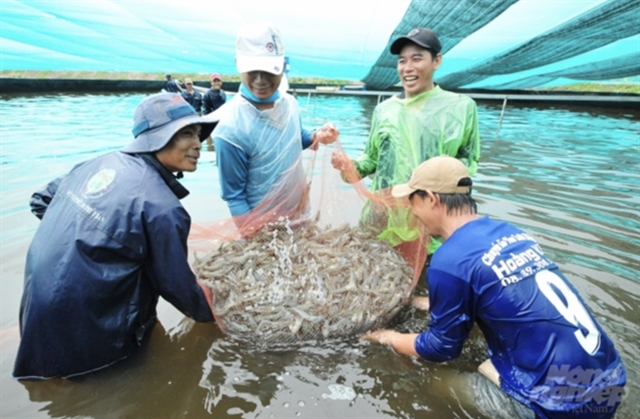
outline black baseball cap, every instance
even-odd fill
[[[391,54],[398,55],[407,42],[411,42],[416,44],[421,47],[434,51],[436,53],[440,53],[441,49],[441,44],[436,34],[432,30],[425,28],[414,28],[405,36],[398,38],[391,44],[390,49]]]

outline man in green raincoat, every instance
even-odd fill
[[[480,154],[480,144],[476,103],[467,96],[446,91],[434,83],[433,75],[442,63],[441,45],[437,35],[431,30],[424,28],[415,28],[406,35],[395,40],[390,47],[390,52],[398,57],[397,69],[404,91],[379,104],[374,110],[370,134],[363,154],[356,160],[350,160],[343,152],[334,152],[332,156],[332,167],[342,171],[343,178],[351,183],[372,174],[371,190],[378,195],[388,197],[391,186],[408,181],[413,170],[422,162],[439,155],[449,155],[462,161],[468,168],[470,176],[476,173]],[[394,246],[413,241],[421,237],[417,224],[411,223],[408,207],[380,205],[370,200],[364,206],[361,223],[367,226],[373,226],[380,239],[384,239]],[[432,254],[440,244],[433,239],[427,253]]]

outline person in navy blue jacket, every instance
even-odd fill
[[[187,316],[199,322],[213,322],[210,290],[198,282],[188,263],[187,240],[190,228],[190,216],[180,202],[189,192],[176,180],[185,172],[196,171],[202,141],[210,134],[214,124],[203,121],[186,101],[174,93],[161,93],[145,98],[135,110],[133,134],[135,139],[123,148],[79,164],[67,174],[53,181],[32,196],[30,203],[32,211],[41,221],[27,253],[24,288],[20,309],[20,326],[21,340],[13,373],[17,379],[47,379],[55,377],[69,378],[99,370],[127,357],[140,345],[156,321],[156,306],[160,296]]]
[[[171,74],[166,74],[165,77],[167,81],[165,87],[166,92],[175,93],[179,93],[182,91],[181,90],[178,83],[179,82],[174,79],[173,79]]]
[[[206,115],[212,113],[226,103],[226,94],[221,88],[223,83],[220,74],[215,73],[210,76],[211,84],[211,88],[207,91],[203,97],[203,115]]]
[[[202,115],[202,109],[203,97],[201,93],[194,89],[193,82],[190,78],[185,78],[184,84],[185,82],[186,89],[181,92],[182,96],[194,109],[199,115]]]
[[[366,334],[361,338],[392,346],[397,352],[440,363],[458,357],[475,322],[487,341],[489,359],[479,367],[481,373],[461,374],[457,383],[471,388],[460,393],[472,394],[476,408],[489,417],[564,419],[611,418],[622,400],[626,378],[625,368],[613,343],[592,315],[577,291],[553,262],[546,257],[535,239],[521,229],[507,223],[477,216],[477,205],[471,194],[472,183],[465,164],[447,155],[429,159],[415,169],[408,183],[392,187],[392,195],[397,198],[408,197],[412,212],[432,235],[442,237],[444,243],[434,254],[427,271],[429,297],[414,297],[415,305],[431,311],[429,330],[419,333],[401,333],[391,330],[381,330]]]

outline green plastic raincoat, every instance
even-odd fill
[[[476,103],[467,96],[446,91],[437,86],[435,88],[411,98],[405,98],[394,96],[378,105],[374,111],[371,130],[363,155],[355,162],[357,170],[362,177],[373,175],[371,187],[372,191],[382,191],[395,185],[407,182],[415,168],[421,163],[429,158],[441,155],[447,155],[460,159],[469,169],[470,176],[476,173],[480,154],[480,144]],[[387,241],[393,246],[417,239],[419,235],[419,230],[416,224],[409,221],[411,219],[408,208],[399,205],[394,208],[382,208],[368,200],[363,211],[362,222],[367,226],[375,225],[379,232],[378,237]],[[433,240],[428,253],[433,253],[439,244]]]

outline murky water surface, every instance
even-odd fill
[[[0,416],[4,418],[89,417],[93,418],[320,417],[455,418],[478,417],[477,412],[460,405],[458,394],[447,385],[447,379],[463,371],[474,371],[484,359],[484,340],[475,328],[460,358],[441,365],[396,355],[385,347],[358,341],[320,342],[288,351],[264,352],[227,339],[214,324],[194,324],[166,303],[159,307],[160,322],[152,332],[149,344],[133,357],[99,373],[77,381],[18,382],[10,377],[18,341],[17,323],[25,254],[39,221],[28,210],[28,199],[32,192],[81,161],[120,147],[130,140],[133,111],[144,95],[105,95],[6,97],[0,99],[1,250],[0,305],[1,370],[0,387]],[[640,114],[636,111],[508,107],[499,128],[500,107],[482,103],[479,108],[483,154],[474,187],[481,213],[512,222],[536,236],[545,250],[574,284],[620,351],[628,372],[628,395],[617,418],[636,418],[639,405],[640,370],[639,353],[640,247]],[[340,128],[342,141],[349,154],[357,157],[363,148],[376,98],[300,96],[305,126],[314,127],[331,120]],[[183,201],[195,222],[228,217],[225,204],[221,201],[213,152],[205,152],[197,172],[187,175],[183,182],[192,194]],[[397,330],[418,331],[425,327],[427,316],[408,308],[395,323]]]

